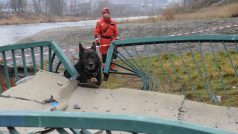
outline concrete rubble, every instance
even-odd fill
[[[108,112],[116,114],[143,115],[143,116],[163,118],[164,119],[184,121],[211,127],[218,128],[238,133],[238,108],[230,108],[206,104],[187,100],[184,99],[184,96],[167,94],[131,89],[122,88],[113,90],[99,89],[94,89],[82,87],[78,87],[77,81],[70,81],[62,76],[62,74],[56,74],[43,71],[39,71],[34,78],[27,82],[11,88],[1,95],[16,97],[14,98],[8,98],[0,97],[1,104],[0,102],[1,111],[50,111],[55,110],[75,112]],[[43,100],[49,99],[52,95],[54,99],[58,101],[59,105],[57,108],[53,109],[50,103],[42,104]],[[28,128],[18,128],[16,129],[23,133],[42,130],[44,128],[38,128],[34,129]],[[29,99],[27,100],[16,99],[17,97]],[[4,128],[0,128],[1,131],[5,131]]]

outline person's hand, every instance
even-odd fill
[[[101,45],[100,44],[100,42],[99,38],[96,38],[95,41],[97,46]]]
[[[95,44],[98,46],[100,46],[100,43],[98,42]]]
[[[116,37],[116,40],[120,40],[120,37]]]

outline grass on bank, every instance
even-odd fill
[[[6,14],[0,13],[0,25],[6,25],[21,24],[38,23],[56,22],[69,22],[82,20],[82,18],[73,16],[58,16],[54,15],[38,14],[27,14],[29,13],[21,14]]]
[[[238,107],[238,79],[234,72],[227,55],[225,52],[217,52],[215,61],[211,53],[204,54],[204,60],[207,70],[207,75],[210,77],[206,77],[205,69],[203,67],[202,60],[199,53],[195,53],[195,58],[202,73],[202,78],[198,71],[191,55],[191,53],[187,53],[182,56],[185,62],[187,69],[185,68],[183,63],[179,55],[175,54],[163,54],[159,57],[142,58],[144,57],[135,59],[138,66],[139,66],[153,77],[153,79],[158,81],[159,85],[158,91],[160,92],[178,94],[184,94],[187,99],[193,100],[197,101],[199,99],[203,102],[217,104],[209,99],[208,93],[212,92],[221,97],[221,105],[227,105],[231,106]],[[111,89],[123,87],[128,88],[141,89],[142,83],[139,79],[131,76],[129,77],[115,74],[111,74],[108,81],[102,83],[102,88],[107,88]],[[238,56],[236,51],[231,51],[230,55],[237,71],[238,68]],[[159,61],[163,61],[165,72],[163,69]],[[171,61],[171,57],[174,63],[175,67],[174,69]],[[222,83],[224,81],[225,87],[223,87]],[[220,72],[221,76],[219,74],[217,70]],[[202,81],[206,82],[204,85]],[[217,62],[218,66],[215,66]],[[190,74],[190,80],[188,74]],[[223,81],[221,82],[221,77]]]
[[[161,15],[155,16],[151,16],[147,18],[143,18],[132,20],[124,20],[117,23],[123,24],[126,23],[157,23],[161,21],[172,20],[180,20],[199,19],[204,19],[219,18],[223,18],[238,17],[238,1],[237,3],[233,3],[216,7],[207,7],[199,9],[196,9],[184,7],[176,7],[176,6],[168,8],[163,11]]]
[[[215,7],[203,8],[197,11],[189,13],[188,11],[188,13],[180,14],[175,15],[175,19],[177,20],[186,19],[201,19],[218,18],[225,18],[234,17],[238,17],[238,3],[232,3],[232,4],[220,6],[219,7]]]

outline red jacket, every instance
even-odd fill
[[[100,44],[100,53],[103,54],[107,54],[108,48],[110,47],[110,43],[114,40],[115,40],[118,35],[118,29],[116,23],[117,22],[111,19],[108,20],[108,21],[103,18],[99,20],[96,25],[95,32],[95,38],[99,38]]]

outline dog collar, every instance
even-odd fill
[[[97,76],[97,75],[99,71],[99,67],[98,70],[95,72],[90,73],[90,72],[84,69],[84,72],[88,74],[95,76],[93,77]]]

